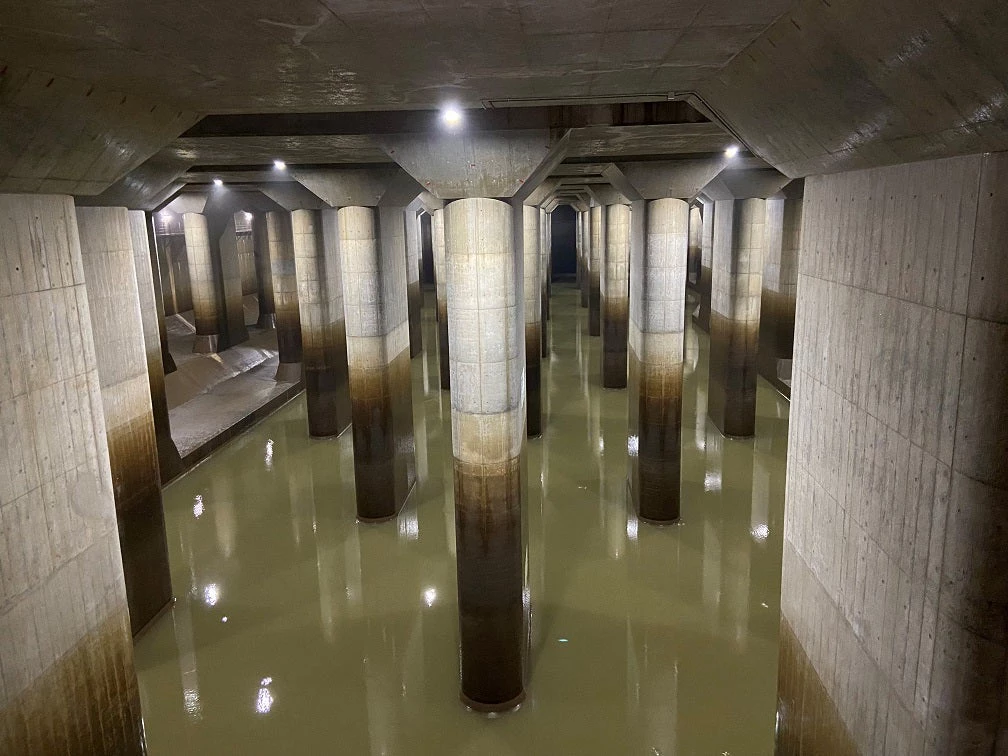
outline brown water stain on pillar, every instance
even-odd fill
[[[116,427],[107,427],[108,446],[131,628],[134,635],[154,618],[172,598],[172,591],[157,458],[157,442],[152,418],[147,416]]]
[[[754,435],[755,425],[756,389],[759,322],[731,320],[716,312],[711,312],[708,406],[708,415],[722,433],[727,436],[745,437]]]
[[[541,331],[539,323],[525,323],[526,358],[526,390],[527,412],[527,436],[531,438],[540,436],[542,432],[541,371],[541,351],[540,347]]]
[[[447,306],[447,300],[443,301],[439,300],[437,304],[438,314],[439,349],[440,386],[442,390],[450,390],[450,361],[449,332]]]
[[[664,523],[676,521],[680,516],[682,383],[682,363],[664,366],[642,364],[632,348],[629,352],[629,382],[630,393],[628,426],[630,439],[636,438],[636,448],[631,440],[628,458],[629,464],[628,486],[634,508],[640,518],[651,522]]]
[[[358,518],[363,521],[379,521],[396,517],[416,482],[415,447],[412,406],[412,383],[409,350],[405,349],[388,366],[368,370],[351,364],[349,374],[352,402],[354,466]]]
[[[422,294],[419,280],[407,282],[410,353],[411,358],[420,355],[422,351],[421,303]]]
[[[502,463],[481,465],[454,460],[454,490],[456,513],[458,591],[459,599],[461,687],[463,701],[472,708],[483,711],[505,710],[514,707],[524,698],[524,631],[521,496],[524,484],[520,456]]]
[[[778,689],[778,724],[775,753],[779,756],[815,756],[823,753],[832,756],[855,756],[859,750],[837,711],[835,704],[785,617],[781,617],[779,644]]]
[[[0,713],[0,754],[68,754],[72,756],[90,756],[97,754],[137,755],[146,753],[143,737],[139,692],[133,662],[132,645],[126,631],[129,620],[125,611],[118,611],[108,617],[83,637],[25,690],[8,701]]]
[[[629,300],[625,298],[617,299],[609,297],[603,297],[601,305],[602,312],[601,319],[602,352],[601,359],[601,379],[603,388],[625,388],[627,384],[627,368]]]
[[[339,435],[351,424],[352,410],[350,401],[345,322],[338,321],[326,328],[328,333],[311,334],[303,350],[305,382],[309,435],[315,437],[325,437]]]
[[[761,375],[785,396],[790,397],[790,387],[779,378],[778,360],[793,360],[793,352],[796,298],[764,288],[761,294],[758,367]]]
[[[600,275],[598,270],[592,270],[589,274],[590,281],[588,298],[589,314],[589,336],[600,336],[600,322],[601,318],[600,313],[601,298],[600,287]]]
[[[701,266],[698,283],[695,287],[700,300],[698,312],[693,319],[695,324],[705,331],[710,332],[712,275],[710,267]]]

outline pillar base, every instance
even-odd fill
[[[198,354],[210,354],[217,353],[218,349],[218,340],[219,338],[217,334],[207,335],[202,335],[196,334],[192,352]]]
[[[256,323],[256,327],[265,330],[275,330],[276,326],[276,318],[275,313],[266,313],[260,315]]]
[[[637,515],[637,519],[653,526],[663,527],[666,526],[682,524],[682,520],[681,515],[673,519],[656,519],[644,516],[638,513]]]
[[[526,693],[523,689],[518,695],[506,701],[499,703],[486,703],[477,701],[470,698],[463,692],[460,692],[460,700],[467,708],[480,713],[497,713],[510,711],[518,708],[524,701],[526,697]]]
[[[302,380],[302,362],[292,363],[287,363],[281,362],[278,365],[275,377],[276,382],[283,382],[296,383]]]

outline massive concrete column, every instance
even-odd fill
[[[257,212],[253,214],[252,227],[253,255],[255,259],[257,283],[257,296],[259,308],[259,314],[256,326],[262,329],[271,329],[276,327],[276,321],[269,239],[267,212]]]
[[[348,380],[347,348],[338,242],[337,210],[297,210],[292,213],[292,222],[300,320],[309,435],[320,437],[339,435],[351,424],[351,408]]]
[[[163,374],[167,375],[175,371],[177,367],[169,349],[167,339],[166,317],[162,274],[165,267],[164,256],[158,240],[156,218],[153,214],[145,213],[145,232],[147,237],[148,259],[147,267],[151,272],[151,279],[156,322],[161,356]]]
[[[225,337],[223,348],[234,346],[248,340],[248,333],[245,321],[242,272],[239,258],[240,254],[239,237],[235,213],[232,206],[208,220],[212,254],[219,268],[220,294],[223,303],[221,332]],[[208,211],[212,208],[208,201]]]
[[[131,628],[134,634],[146,625],[172,598],[170,572],[161,497],[156,434],[154,426],[142,321],[128,212],[121,208],[77,208],[77,220],[102,401]]]
[[[242,210],[234,214],[236,230],[237,256],[241,281],[241,291],[243,296],[257,295],[259,289],[255,253],[255,248],[252,225],[253,221],[253,213]]]
[[[420,284],[420,223],[417,211],[408,208],[405,212],[405,230],[407,287],[410,345],[410,357],[416,357],[422,353],[422,335],[421,314],[422,294]]]
[[[432,215],[432,238],[435,275],[437,310],[437,318],[439,338],[438,347],[440,374],[440,385],[442,390],[450,390],[450,363],[449,326],[447,296],[447,282],[444,209],[436,209]]]
[[[751,198],[738,200],[721,200],[716,203],[711,298],[708,415],[723,434],[730,436],[752,436],[755,431],[756,388],[762,258],[766,212],[765,199]]]
[[[601,335],[602,339],[601,381],[603,388],[623,388],[627,386],[627,351],[629,304],[628,278],[629,274],[631,209],[628,205],[615,204],[606,206],[606,240],[603,259],[600,266],[601,279],[600,284]]]
[[[583,261],[582,256],[583,252],[582,229],[581,211],[575,210],[575,247],[576,269],[576,287],[580,290],[582,282],[583,266]]]
[[[792,182],[780,193],[767,200],[766,234],[761,297],[758,366],[759,373],[786,396],[790,396],[795,317],[795,309],[803,200],[804,181],[798,180]]]
[[[702,254],[703,222],[702,212],[699,205],[691,205],[689,211],[689,234],[686,273],[687,271],[686,283],[688,287],[696,289],[700,279],[703,259]]]
[[[354,467],[358,518],[366,522],[395,518],[415,484],[416,476],[406,279],[403,207],[348,207],[338,210],[339,248],[343,284],[350,394],[353,420]]]
[[[701,254],[701,260],[699,278],[696,288],[700,301],[699,308],[694,321],[697,326],[706,331],[710,332],[711,292],[714,226],[716,206],[714,200],[702,199]]]
[[[604,254],[603,246],[606,238],[605,225],[605,208],[600,205],[594,205],[590,211],[590,224],[591,242],[589,264],[589,289],[588,296],[589,318],[589,336],[600,336],[600,312],[601,296],[600,292],[601,266]]]
[[[549,223],[550,215],[543,208],[539,208],[538,239],[537,247],[540,257],[538,269],[540,282],[540,324],[541,328],[540,349],[541,356],[545,359],[549,354],[549,305],[550,299],[549,276],[550,243],[549,234]]]
[[[522,325],[522,261],[514,251],[511,205],[493,199],[460,199],[444,209],[447,247],[449,320],[451,327],[452,411],[457,557],[460,620],[462,699],[480,711],[513,708],[524,696],[524,647],[522,505],[524,488],[522,458],[525,435],[523,330]]]
[[[212,259],[210,240],[206,216],[198,213],[184,213],[183,218],[186,254],[188,258],[191,295],[196,330],[193,351],[197,353],[213,353],[219,350],[221,338],[220,329],[221,317],[216,268]]]
[[[150,246],[154,238],[149,216],[142,211],[129,211],[129,223],[136,281],[142,321],[148,380],[156,439],[158,464],[161,484],[165,483],[181,471],[181,459],[170,430],[170,423],[165,388],[165,376],[163,344],[164,320],[157,293],[160,282],[152,267],[152,258],[156,259],[156,251]]]
[[[267,213],[268,242],[274,298],[279,360],[276,376],[276,381],[297,382],[302,379],[302,341],[291,213],[287,211],[272,211]]]
[[[0,699],[0,754],[95,753],[144,754],[139,694],[136,679],[101,392],[76,218],[71,197],[0,194],[0,507],[4,536],[0,614],[0,654],[3,660],[3,681]],[[119,280],[135,294],[131,261],[129,273]],[[112,317],[118,324],[123,311],[121,297]],[[122,258],[131,256],[128,228]],[[141,382],[142,395],[148,394],[145,375]]]
[[[538,208],[527,205],[523,207],[524,315],[526,388],[527,404],[527,433],[530,438],[540,436],[542,431],[541,370],[542,351],[541,344],[544,334],[542,299],[543,293],[540,270],[542,259],[541,252],[541,226],[542,214]]]
[[[632,218],[634,244],[630,259],[629,397],[628,489],[635,509],[641,519],[659,523],[676,521],[680,514],[681,421],[683,368],[684,288],[689,213],[687,203],[677,198],[634,202]]]
[[[172,315],[193,309],[188,257],[186,249],[183,214],[164,210],[154,215],[161,284],[164,298],[165,315]]]
[[[1008,275],[1008,154],[994,153],[812,177],[805,179],[788,453],[781,600],[780,669],[778,680],[778,752],[787,754],[840,753],[991,754],[1003,749],[1008,695],[1005,666],[1008,655],[1008,509],[1008,305],[1004,285]]]
[[[592,243],[591,226],[590,221],[592,212],[588,209],[580,212],[579,216],[582,245],[581,249],[582,275],[580,291],[580,307],[589,308],[589,296],[591,276],[591,267],[590,263]]]

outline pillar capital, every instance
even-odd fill
[[[744,168],[740,169],[727,169],[720,172],[702,188],[703,193],[713,201],[744,199],[766,199],[781,190],[791,179],[772,168]]]
[[[305,187],[331,207],[359,206],[364,207],[393,206],[408,206],[423,192],[423,187],[411,176],[396,164],[379,164],[374,167],[338,169],[292,169],[292,175]]]
[[[652,200],[666,198],[689,199],[694,197],[723,170],[725,159],[721,158],[621,162],[614,165],[626,180],[639,194],[642,199]]]

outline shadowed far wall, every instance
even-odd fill
[[[555,282],[559,280],[572,281],[576,278],[577,265],[576,232],[577,214],[573,207],[566,205],[559,205],[550,214],[552,269],[552,278]]]
[[[0,511],[5,539],[0,596],[0,638],[3,644],[3,675],[0,690],[0,754],[138,754],[143,751],[139,695],[135,673],[101,393],[74,206],[70,197],[0,195],[0,426]]]
[[[1008,255],[1008,157],[1003,152],[806,178],[796,321],[794,377],[790,425],[783,574],[778,753],[1001,753],[1005,744],[1008,631],[1008,363]]]

